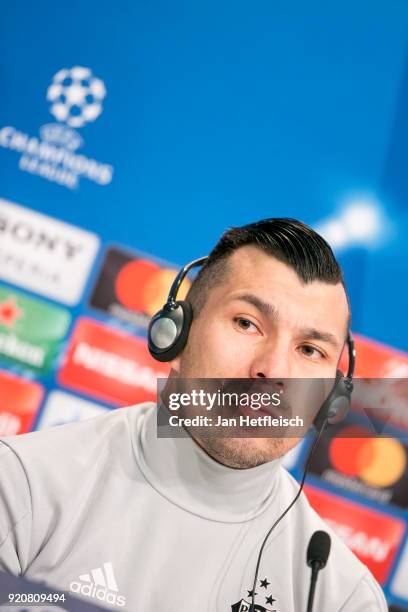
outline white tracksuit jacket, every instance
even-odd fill
[[[51,429],[2,439],[0,443],[0,569],[71,592],[88,601],[115,610],[138,612],[245,612],[248,607],[258,552],[266,532],[296,494],[299,486],[278,460],[249,469],[231,469],[213,460],[190,438],[158,438],[156,430],[156,405],[149,403],[115,410],[88,420]],[[314,530],[323,529],[329,533],[332,541],[331,552],[326,567],[320,571],[316,590],[314,612],[386,612],[387,608],[382,591],[368,570],[319,517],[303,494],[273,532],[264,551],[256,590],[256,611],[305,612],[311,571],[306,562],[306,549]]]

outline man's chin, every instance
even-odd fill
[[[270,462],[283,456],[296,445],[299,440],[296,438],[227,438],[223,437],[215,438],[198,438],[196,441],[205,451],[209,455],[218,462],[229,467],[240,469],[247,469]]]

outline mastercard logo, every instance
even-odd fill
[[[128,261],[122,268],[121,268],[114,282],[116,297],[121,304],[130,310],[144,312],[149,315],[153,315],[162,308],[167,299],[170,287],[177,274],[174,270],[159,267],[158,265],[150,261],[139,259]],[[191,284],[189,280],[185,278],[176,298],[183,301]]]
[[[350,477],[357,477],[367,485],[380,488],[392,485],[401,478],[406,468],[407,460],[405,448],[398,440],[391,438],[378,438],[362,437],[369,435],[368,429],[360,426],[352,425],[341,430],[341,438],[334,438],[331,442],[329,449],[329,458],[332,465],[338,472]]]

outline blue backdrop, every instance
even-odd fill
[[[98,278],[104,292],[108,282],[98,276],[109,247],[114,268],[128,259],[120,250],[145,253],[154,260],[178,265],[207,253],[226,228],[270,216],[294,216],[317,228],[332,245],[344,269],[352,306],[354,331],[403,351],[408,351],[407,301],[408,221],[408,5],[405,0],[350,1],[258,1],[250,4],[239,0],[176,2],[73,0],[67,4],[16,0],[4,4],[0,28],[0,161],[2,172],[0,198],[10,202],[0,206],[0,277],[2,281],[0,326],[6,334],[25,308],[37,312],[24,297],[7,296],[7,286],[24,288],[27,299],[37,296],[69,306],[72,321],[82,313],[104,322],[103,308],[90,312],[89,299]],[[24,266],[36,252],[22,250],[29,241],[39,249],[47,240],[34,211],[88,231],[88,254],[76,268],[73,288],[65,277],[53,294],[16,265],[16,257],[26,257]],[[31,354],[31,367],[12,362],[34,339],[26,328],[21,331],[20,344],[2,344],[12,357],[4,367],[23,377],[40,381],[45,392],[74,378],[71,370],[55,380],[55,370],[32,370],[37,354]],[[387,596],[408,606],[408,592],[389,586],[403,552],[404,538],[399,537],[399,551],[391,573],[383,582]],[[65,312],[49,311],[62,328],[69,330]],[[52,363],[57,337],[49,339],[47,363]],[[406,519],[406,509],[389,509],[390,516]],[[68,240],[70,229],[46,226]],[[131,334],[143,336],[143,324],[139,319]],[[55,403],[69,410],[69,400],[54,396]],[[72,269],[61,262],[61,274],[73,275]],[[122,329],[128,324],[112,318],[108,322]],[[93,395],[76,386],[77,398]],[[50,264],[57,245],[49,243]],[[133,337],[133,357],[141,349]],[[293,468],[296,476],[302,464],[298,459]],[[81,328],[77,334],[99,332]],[[113,404],[105,394],[103,404]],[[38,221],[37,234],[30,227]]]
[[[408,177],[406,170],[408,97],[407,50],[408,7],[405,1],[377,2],[258,2],[250,7],[246,2],[92,2],[71,2],[66,9],[48,0],[39,4],[18,0],[9,4],[0,26],[2,96],[0,121],[34,137],[42,125],[53,121],[45,95],[53,77],[62,67],[85,66],[104,82],[107,92],[100,117],[79,129],[84,142],[81,153],[114,166],[113,180],[106,186],[84,179],[74,191],[18,169],[18,154],[1,146],[2,196],[94,231],[105,239],[113,239],[177,263],[205,254],[225,227],[272,215],[296,216],[319,227],[323,220],[340,218],[344,207],[357,200],[375,201],[383,220],[371,243],[351,241],[337,253],[344,264],[350,288],[356,330],[402,349],[408,349],[408,329],[405,323],[407,289],[405,284]]]

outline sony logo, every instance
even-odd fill
[[[12,220],[4,215],[0,215],[0,232],[7,234],[21,245],[29,245],[37,249],[53,254],[61,255],[68,260],[72,260],[83,249],[83,245],[78,243],[74,243],[62,236],[54,234],[49,234],[41,228],[30,225],[27,221],[21,220]]]

